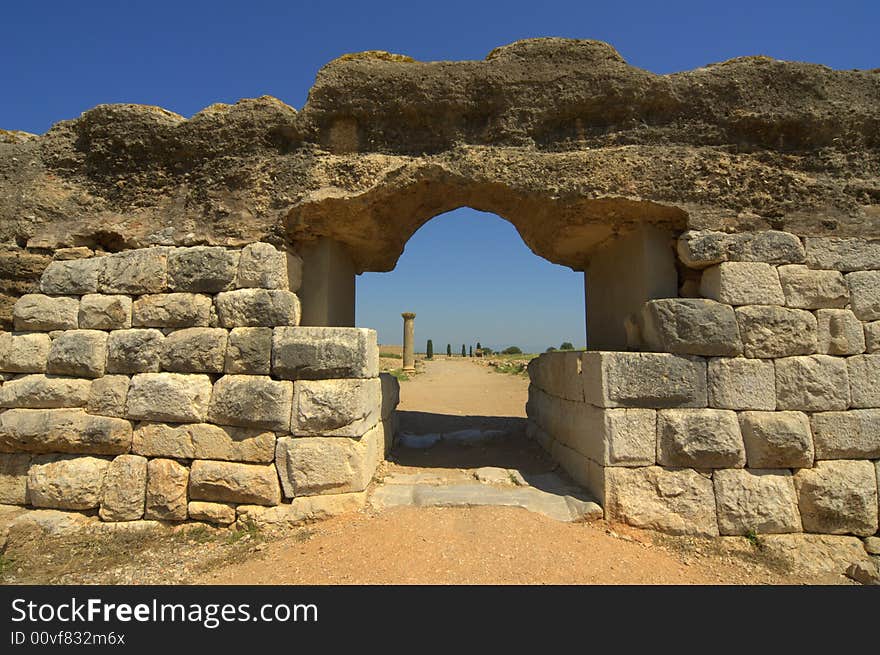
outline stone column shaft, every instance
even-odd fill
[[[416,314],[408,312],[402,314],[404,321],[403,356],[403,371],[415,371],[414,341],[414,321]]]

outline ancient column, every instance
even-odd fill
[[[404,321],[403,356],[403,371],[415,371],[414,346],[414,321],[416,313],[406,312],[402,314]]]

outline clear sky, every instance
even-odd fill
[[[57,121],[70,118],[99,103],[127,102],[159,105],[188,117],[209,104],[269,94],[300,108],[320,66],[345,52],[378,49],[407,54],[419,60],[483,59],[492,48],[523,38],[545,36],[598,39],[610,42],[632,64],[660,74],[689,69],[738,56],[760,54],[782,59],[816,62],[840,69],[880,67],[880,3],[876,0],[773,2],[769,0],[608,2],[535,0],[399,2],[333,0],[314,2],[279,1],[89,0],[80,1],[5,2],[0,50],[0,128],[42,133]],[[412,238],[396,272],[359,277],[358,323],[379,328],[382,342],[400,343],[401,311],[416,311],[419,348],[429,336],[438,348],[479,339],[486,345],[514,343],[530,350],[568,340],[583,346],[583,293],[581,276],[531,255],[510,224],[494,216],[463,209],[431,220]]]

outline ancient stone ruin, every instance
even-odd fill
[[[484,61],[424,63],[384,52],[347,55],[324,66],[301,112],[269,97],[210,107],[189,119],[150,106],[102,105],[39,136],[0,131],[0,319],[7,331],[0,336],[0,502],[97,513],[103,521],[166,520],[293,522],[364,504],[364,491],[394,436],[396,381],[378,374],[375,332],[354,327],[355,275],[392,269],[411,234],[431,217],[464,205],[509,219],[535,254],[584,272],[589,352],[548,353],[530,364],[529,433],[602,504],[607,518],[678,534],[812,533],[870,535],[877,533],[880,446],[880,74],[750,57],[662,77],[630,66],[606,43],[539,38],[496,49]]]

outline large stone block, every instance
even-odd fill
[[[851,309],[860,320],[867,321],[874,321],[880,319],[880,271],[860,271],[846,275],[846,281],[849,287],[851,296]]]
[[[144,515],[147,480],[147,459],[136,455],[125,454],[117,457],[111,462],[106,472],[99,515],[103,521],[129,521],[141,519]]]
[[[879,321],[864,324],[865,335],[866,351],[870,353],[875,353],[880,352],[880,321]]]
[[[100,271],[98,290],[102,293],[139,295],[164,292],[167,288],[167,248],[159,247],[127,251],[113,254],[104,258],[103,270]]]
[[[48,334],[35,333],[29,334],[17,334],[5,332],[0,332],[0,371],[15,373],[38,373],[45,372],[49,353],[51,348],[51,339]]]
[[[763,305],[737,307],[736,314],[746,357],[755,358],[772,358],[811,354],[817,352],[817,320],[810,311]]]
[[[736,358],[712,358],[708,364],[708,383],[709,405],[715,408],[742,410],[774,410],[776,405],[775,369],[773,362],[756,359]]]
[[[718,529],[712,480],[691,469],[672,470],[652,466],[640,468],[609,467],[604,469],[605,509],[607,519],[621,521],[634,526],[679,535],[718,536]]]
[[[734,356],[742,353],[742,347],[735,313],[731,306],[710,300],[696,299],[661,299],[648,301],[642,308],[642,338],[651,350],[680,354],[705,355],[725,355]]]
[[[320,327],[282,327],[274,329],[272,360],[272,371],[275,376],[286,379],[317,379],[372,378],[378,376],[378,349],[376,332],[372,329]]]
[[[295,291],[299,286],[299,279],[291,288],[288,278],[287,256],[269,243],[256,242],[248,245],[242,249],[235,284],[236,288],[253,288],[291,290]]]
[[[264,428],[280,432],[289,431],[293,392],[293,383],[286,381],[277,381],[265,376],[227,375],[218,380],[214,386],[209,413],[211,422],[221,425]]]
[[[187,492],[190,470],[177,462],[170,459],[152,459],[147,462],[147,481],[144,518],[153,520],[182,521],[187,519]]]
[[[639,466],[652,465],[656,462],[657,443],[657,412],[651,409],[620,408],[596,410],[600,413],[601,430],[585,436],[602,441],[602,451],[596,460],[603,465],[612,466]]]
[[[290,431],[297,436],[326,436],[359,437],[374,427],[381,418],[381,381],[377,378],[367,379],[316,380],[305,380],[297,382],[294,387],[293,406]]]
[[[92,414],[121,418],[125,416],[128,390],[130,383],[130,377],[123,375],[107,375],[91,382],[90,393],[85,409]]]
[[[769,264],[757,262],[725,262],[704,270],[699,291],[703,296],[730,305],[784,305],[785,299],[776,269]]]
[[[101,501],[106,471],[110,463],[108,460],[92,457],[76,457],[52,455],[35,459],[28,472],[28,492],[30,504],[36,507],[75,510],[85,510],[98,508]]]
[[[815,270],[802,265],[788,265],[779,267],[778,272],[785,298],[785,303],[788,307],[804,309],[839,308],[845,307],[849,301],[849,291],[842,273],[830,270]]]
[[[671,409],[659,411],[657,419],[657,462],[663,465],[677,467],[689,467],[701,469],[743,467],[746,461],[745,450],[736,413],[728,410],[702,409]]]
[[[581,353],[573,352],[559,352],[545,353],[528,363],[528,372],[531,382],[548,394],[568,400],[582,402],[584,398],[583,383],[581,376]]]
[[[91,381],[82,379],[47,376],[43,374],[32,374],[8,381],[0,389],[0,407],[13,408],[47,409],[51,408],[80,407],[86,405],[89,396]]]
[[[846,409],[849,404],[850,394],[846,360],[825,355],[813,355],[800,357],[789,357],[776,360],[777,408],[781,410],[825,411]]]
[[[133,433],[132,452],[151,457],[168,457],[180,459],[205,459],[262,463],[268,463],[274,459],[275,443],[275,434],[270,431],[246,428],[224,427],[204,423],[173,425],[146,422],[138,424]]]
[[[877,264],[880,259],[880,241],[874,241],[851,237],[806,237],[807,265],[812,268],[827,269],[833,269],[841,271],[854,271],[877,268]]]
[[[291,503],[282,504],[274,507],[239,505],[236,509],[240,523],[251,522],[260,529],[271,530],[284,530],[294,526],[360,510],[366,505],[366,492],[345,493],[320,496],[304,496],[293,499]]]
[[[849,309],[821,309],[816,312],[818,327],[818,349],[819,353],[834,355],[850,355],[865,352],[865,332],[862,324]]]
[[[800,532],[802,527],[794,484],[790,472],[786,470],[744,470],[727,469],[715,471],[713,477],[720,535],[766,534]]]
[[[858,409],[847,411],[814,413],[811,418],[812,430],[815,442],[816,458],[821,460],[840,459],[880,459],[880,410],[868,409]]]
[[[748,466],[755,469],[796,468],[812,467],[814,458],[814,445],[808,416],[804,413],[791,411],[765,412],[761,411],[747,411],[739,414],[740,427],[745,446]]]
[[[850,388],[851,406],[857,408],[880,408],[880,353],[870,355],[860,355],[847,358],[846,362]]]
[[[76,329],[78,325],[79,299],[64,297],[52,297],[40,294],[24,294],[16,302],[13,309],[13,318],[15,330],[20,331],[44,331]]]
[[[107,357],[107,347],[108,337],[107,333],[97,330],[70,330],[62,333],[53,340],[47,359],[47,372],[51,374],[73,376],[89,378],[97,378],[104,375]]]
[[[265,505],[277,505],[282,499],[275,465],[265,465],[245,464],[204,460],[195,460],[192,465],[189,483],[189,494],[192,499],[198,500]]]
[[[160,327],[171,328],[194,327],[207,327],[210,323],[211,317],[212,301],[210,296],[200,294],[184,293],[167,293],[163,294],[146,295],[134,300],[132,308],[132,325],[136,327]]]
[[[108,351],[106,369],[108,373],[124,373],[129,374],[151,372],[159,372],[161,364],[161,358],[165,336],[157,329],[127,329],[110,332],[107,345]]]
[[[678,255],[687,267],[699,269],[725,261],[764,262],[772,264],[787,264],[804,262],[805,253],[803,245],[797,236],[789,233],[772,230],[731,234],[709,230],[705,231],[689,231],[682,234],[678,241]]]
[[[0,450],[10,452],[64,453],[114,455],[128,452],[131,443],[132,427],[128,421],[116,418],[90,415],[80,409],[10,409],[0,415]]]
[[[200,422],[205,419],[207,413],[212,391],[210,376],[199,374],[156,373],[142,373],[132,377],[127,400],[127,418],[139,420],[179,422]]]
[[[231,289],[239,264],[239,252],[219,247],[196,246],[187,248],[176,248],[169,251],[168,258],[168,279],[169,287],[172,291],[213,294]]]
[[[191,501],[188,505],[188,512],[190,520],[202,521],[220,525],[229,525],[235,522],[236,518],[236,511],[235,507],[228,504],[199,501]]]
[[[867,536],[874,534],[878,527],[878,498],[876,472],[873,464],[868,461],[837,460],[817,462],[815,468],[798,470],[794,477],[804,531],[828,534],[852,534]]]
[[[97,292],[99,272],[103,266],[103,258],[89,258],[76,260],[51,262],[43,272],[40,284],[40,289],[44,294],[59,295],[80,295]]]
[[[269,375],[271,371],[271,361],[273,330],[266,327],[243,327],[230,330],[225,357],[225,373],[234,374]]]
[[[599,407],[631,407],[654,408],[679,407],[706,407],[707,401],[706,361],[696,358],[661,353],[587,352],[582,355],[582,375],[586,402]]]
[[[396,377],[388,373],[380,373],[379,378],[381,386],[381,393],[382,401],[380,415],[382,420],[388,419],[395,412],[400,400],[400,384]]]
[[[122,295],[87,294],[81,297],[78,318],[80,328],[107,330],[126,329],[131,327],[132,301],[130,297]]]
[[[196,327],[176,330],[166,336],[161,362],[162,368],[167,371],[178,372],[223,373],[227,347],[227,330],[220,328],[210,328]]]
[[[0,504],[28,505],[27,481],[28,473],[32,459],[31,454],[21,453],[5,454],[0,454]]]
[[[260,327],[295,326],[299,324],[301,313],[300,303],[295,293],[286,290],[240,289],[218,294],[215,302],[220,325],[227,328],[242,327]]]

